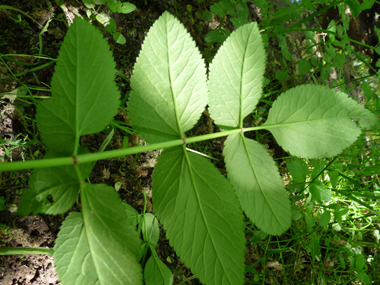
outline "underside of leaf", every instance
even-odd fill
[[[356,103],[345,94],[322,86],[312,85],[303,85],[298,87],[291,89],[279,96],[270,110],[267,122],[264,124],[273,135],[278,143],[287,151],[296,156],[301,156],[305,158],[312,158],[331,157],[338,154],[354,142],[358,137],[362,130],[351,120],[358,120],[363,127],[367,127],[376,123],[376,117],[368,110]]]
[[[127,284],[134,285],[142,284],[142,276],[140,264],[135,260],[140,247],[140,241],[137,232],[127,219],[122,202],[113,188],[102,184],[88,184],[81,187],[82,213],[71,213],[63,224],[56,243],[54,257],[58,275],[63,284]]]
[[[227,127],[242,127],[242,120],[253,111],[262,93],[262,87],[263,77],[265,70],[265,54],[259,30],[256,23],[252,23],[243,26],[232,33],[219,50],[210,67],[209,78],[208,84],[210,92],[209,104],[211,117],[215,120],[216,124]]]
[[[192,153],[186,153],[182,147],[176,147],[164,151],[157,164],[153,176],[153,197],[155,212],[166,230],[169,241],[183,261],[204,284],[215,285],[229,284],[234,285],[243,284],[244,276],[244,250],[245,246],[243,218],[235,192],[230,184],[207,159]]]
[[[59,53],[52,82],[52,98],[39,103],[37,107],[37,123],[42,138],[49,150],[72,155],[75,148],[79,143],[80,136],[101,131],[108,125],[116,113],[120,103],[119,100],[120,94],[114,81],[115,77],[115,65],[109,45],[98,30],[84,19],[76,18],[66,34]]]
[[[147,285],[172,285],[173,283],[173,275],[169,268],[162,262],[155,252],[152,252],[152,255],[147,262],[144,269],[144,277],[146,284]],[[151,248],[152,251],[155,251],[155,248]]]
[[[131,78],[131,86],[133,90],[130,94],[128,105],[129,117],[133,126],[147,142],[153,143],[182,138],[184,133],[192,128],[206,106],[208,94],[206,82],[206,71],[205,64],[199,51],[191,37],[183,25],[173,16],[166,11],[152,26],[143,44],[142,49],[134,67],[134,72]]]
[[[226,166],[228,173],[228,178],[235,189],[242,207],[247,216],[264,232],[274,235],[280,235],[290,227],[291,219],[291,212],[290,201],[281,178],[273,159],[264,147],[257,142],[244,137],[243,134],[234,134],[229,136],[225,142],[225,147],[223,153],[225,156]]]

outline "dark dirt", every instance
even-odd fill
[[[49,255],[13,255],[9,256],[2,256],[0,259],[0,283],[4,285],[19,284],[60,284],[55,271],[53,257]],[[11,247],[53,247],[56,235],[51,230],[40,216],[31,217],[16,217],[8,211],[3,211],[2,216],[2,223],[14,223],[10,229],[0,231],[2,234],[0,238],[1,242],[6,246]]]
[[[24,256],[15,255],[7,257],[1,260],[2,262],[1,266],[0,273],[2,277],[1,284],[5,285],[20,284],[33,284],[50,285],[61,284],[58,280],[55,270],[53,257],[49,255],[26,255]]]

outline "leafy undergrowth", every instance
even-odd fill
[[[270,236],[260,230],[246,217],[245,222],[246,250],[246,265],[245,270],[246,284],[333,284],[370,284],[371,280],[375,283],[380,281],[379,230],[379,210],[378,197],[380,189],[379,174],[379,135],[377,131],[364,133],[358,141],[340,156],[333,159],[301,159],[288,156],[277,144],[268,131],[257,131],[249,135],[265,146],[280,168],[280,172],[291,200],[292,208],[292,224],[289,230],[281,236]],[[145,211],[154,213],[151,203],[151,186],[153,169],[160,151],[144,153],[97,162],[89,179],[92,184],[104,183],[117,189],[120,197],[140,213]],[[3,214],[14,212],[2,222],[6,227],[1,228],[5,246],[14,245],[11,241],[13,232],[19,227],[16,222],[19,217],[13,210],[18,204],[20,195],[27,186],[30,171],[2,172],[0,197],[4,197]],[[118,68],[129,77],[145,32],[159,15],[157,11],[140,10],[120,23],[124,24],[128,21],[141,24],[145,29],[131,33],[135,47],[126,52],[109,37]],[[12,156],[14,160],[22,160],[21,152],[27,160],[42,157],[46,150],[38,141],[37,131],[34,127],[35,113],[33,105],[29,103],[31,107],[21,108],[24,112],[17,122],[21,122],[20,130],[14,130],[22,139],[18,141],[14,138],[14,154],[17,149],[21,154]],[[82,137],[81,144],[92,151],[97,151],[113,129],[114,134],[106,150],[146,144],[137,135],[133,135],[111,124],[108,131]],[[200,284],[188,268],[184,267],[166,239],[164,231],[160,225],[160,238],[158,242],[157,254],[174,275],[174,284]],[[190,148],[207,155],[223,175],[226,175],[222,152],[225,139],[221,138],[189,145]],[[260,101],[258,109],[244,120],[245,126],[256,126],[267,120],[269,107],[275,98],[271,94]],[[219,131],[206,110],[197,125],[187,132],[188,137]],[[18,80],[35,86],[41,86],[41,69],[33,77],[30,72]],[[50,215],[41,215],[50,229],[56,235],[63,219],[56,220]],[[196,24],[189,15],[189,8],[184,5],[178,5],[180,16],[187,19],[188,29],[197,34],[191,27]],[[122,109],[115,118],[120,122],[130,123],[128,116]],[[120,77],[118,81],[123,94],[129,89],[129,83]],[[376,108],[376,101],[368,101],[367,107]],[[52,67],[49,72],[45,72],[44,78],[51,78]],[[213,48],[206,49],[200,48],[207,54],[211,54]],[[276,82],[272,81],[268,86],[272,92]],[[51,57],[58,51],[51,46]],[[64,29],[64,25],[60,21],[56,23]],[[9,161],[11,155],[4,155],[5,159]],[[70,212],[79,210],[76,205]],[[7,144],[8,151],[13,145]],[[157,6],[158,11],[162,8]]]

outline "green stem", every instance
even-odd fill
[[[239,129],[234,129],[226,131],[193,137],[165,142],[127,148],[113,150],[97,153],[91,153],[68,157],[45,159],[27,161],[23,161],[0,163],[0,172],[27,169],[31,169],[53,167],[68,165],[76,165],[101,160],[113,158],[159,149],[163,149],[181,145],[183,145],[213,139],[226,136],[237,133],[251,131],[255,131],[265,129],[269,129],[302,124],[306,122],[293,122],[295,123],[267,125],[262,125],[258,127],[254,127]],[[307,122],[312,122],[313,120]]]
[[[53,255],[54,251],[54,250],[50,248],[36,247],[37,248],[29,247],[0,247],[0,255],[16,255],[35,254],[46,254]]]
[[[13,10],[18,12],[22,14],[30,19],[41,28],[43,28],[43,26],[31,17],[26,13],[16,8],[10,6],[4,5],[0,5],[0,9],[4,9]]]
[[[24,98],[30,98],[30,96],[22,95],[12,94],[9,92],[7,93],[1,93],[0,96],[4,95],[3,94],[5,95],[12,96],[16,95],[17,97],[17,99]],[[49,96],[42,96],[34,95],[32,96],[36,99],[50,99],[53,97]]]
[[[12,75],[15,77],[19,77],[25,74],[30,72],[37,71],[46,67],[56,62],[57,61],[51,61],[46,63],[42,65],[40,65],[38,66],[27,70],[20,73],[14,74]],[[41,51],[42,53],[42,50]]]
[[[1,54],[0,52],[0,58],[4,58],[5,60],[10,61],[16,63],[20,65],[24,65],[29,66],[36,65],[37,63],[38,62],[34,63],[21,62],[13,59],[11,56],[24,57],[31,57],[35,58],[40,57],[40,59],[46,59],[50,61],[56,61],[58,60],[47,56],[37,55],[16,54]]]
[[[31,65],[35,65],[39,63],[41,55],[42,55],[42,47],[43,49],[42,36],[43,34],[47,29],[52,18],[51,18],[46,22],[45,26],[43,26],[27,14],[24,12],[18,9],[14,8],[10,6],[2,5],[0,5],[0,9],[5,9],[14,10],[20,13],[21,13],[30,19],[35,23],[38,25],[41,30],[41,31],[39,34],[39,56],[36,63],[35,63]],[[6,56],[2,55],[0,56],[3,57],[8,60],[14,61],[14,60]]]
[[[144,249],[143,256],[141,260],[143,261],[141,263],[144,267],[146,263],[147,252],[148,254],[148,249],[151,245],[150,244],[150,234],[148,235],[147,223],[145,214],[146,212],[146,206],[147,202],[146,195],[143,191],[144,199],[144,201],[143,216],[142,215],[143,221],[143,226],[144,226],[143,230],[146,235],[148,238],[148,240],[145,240],[144,238],[144,242],[146,242],[146,245]],[[154,251],[154,248],[150,250]]]
[[[84,180],[81,173],[78,165],[74,165],[74,168],[76,172],[78,180],[82,186],[83,184],[84,186]]]
[[[82,154],[75,157],[69,157],[45,159],[28,161],[9,162],[5,163],[0,163],[0,172],[5,171],[9,171],[25,169],[30,169],[52,167],[68,165],[74,165],[96,161],[106,159],[139,153],[157,149],[172,147],[185,144],[183,139],[176,140],[160,143],[146,145],[123,149],[119,149],[107,151],[99,153]],[[186,143],[192,143],[216,138],[230,135],[231,134],[241,132],[240,128],[228,131],[215,133],[196,137],[186,138]],[[263,129],[261,126],[257,128]]]
[[[3,62],[4,65],[8,70],[11,75],[15,77],[15,78],[28,92],[28,93],[30,96],[33,102],[33,104],[37,105],[37,104],[34,99],[32,94],[28,87],[16,77],[14,75],[10,68],[8,66],[0,56],[0,61]]]

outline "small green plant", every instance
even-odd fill
[[[378,177],[372,176],[370,181],[366,183],[359,168],[365,168],[365,177],[374,174],[378,162],[374,154],[372,161],[351,163],[345,167],[340,161],[345,161],[344,155],[329,160],[323,159],[306,160],[298,158],[289,158],[286,162],[293,181],[287,188],[292,191],[299,194],[296,198],[298,202],[304,201],[302,207],[293,207],[293,220],[298,220],[299,231],[293,236],[297,243],[303,247],[310,256],[313,266],[312,279],[316,277],[327,284],[343,284],[349,280],[357,279],[364,284],[371,284],[377,281],[378,264],[372,254],[365,251],[365,247],[378,248],[378,230],[373,230],[373,226],[378,223],[379,217],[377,198],[378,192]],[[364,149],[357,144],[361,142],[360,138],[357,143],[344,151],[344,154],[349,154],[353,151]],[[357,167],[351,178],[348,172],[343,169]],[[331,274],[332,270],[345,270],[340,273]]]
[[[132,225],[138,228],[138,232],[143,238],[143,244],[140,250],[139,256],[141,265],[144,266],[144,277],[146,284],[173,284],[173,275],[170,270],[159,258],[155,250],[158,244],[159,236],[159,227],[157,218],[152,213],[145,213],[146,207],[146,196],[144,195],[145,201],[143,214],[140,215],[133,207],[128,204],[124,203],[128,218]]]
[[[242,120],[254,110],[261,96],[265,67],[265,52],[256,22],[244,25],[230,35],[219,50],[207,72],[204,61],[190,36],[180,22],[166,11],[150,29],[134,68],[128,105],[128,113],[132,126],[149,145],[117,150],[91,153],[79,144],[81,136],[102,131],[110,123],[120,107],[119,93],[114,82],[115,66],[107,43],[95,28],[82,19],[76,19],[68,31],[61,48],[52,82],[52,98],[39,103],[37,107],[37,125],[44,143],[49,151],[43,160],[7,163],[0,164],[0,171],[35,168],[30,180],[30,189],[23,193],[19,206],[19,213],[26,216],[30,213],[61,214],[67,212],[80,197],[81,212],[71,212],[63,223],[54,248],[54,259],[59,278],[63,284],[142,284],[143,276],[141,266],[141,242],[138,233],[125,212],[125,206],[113,188],[106,185],[84,183],[92,170],[93,161],[136,153],[152,149],[164,148],[164,152],[158,159],[153,176],[153,207],[158,219],[162,223],[170,242],[182,260],[203,284],[244,284],[244,263],[245,243],[243,212],[263,232],[278,236],[290,228],[292,212],[290,200],[273,159],[261,144],[244,136],[245,132],[265,129],[270,131],[281,146],[292,155],[307,158],[335,157],[353,143],[361,133],[361,128],[369,128],[377,122],[376,116],[343,93],[316,85],[302,85],[289,90],[280,95],[270,109],[267,121],[262,126],[245,128]],[[204,157],[187,151],[186,144],[227,135],[223,152],[228,174],[228,180]],[[189,138],[183,135],[195,125],[206,106],[222,132]],[[149,259],[145,267],[154,272],[164,272],[155,254],[154,243],[149,245],[154,260]],[[315,182],[312,192],[317,201],[325,200],[326,194],[319,183]],[[146,284],[157,284],[156,275],[145,274]],[[15,253],[18,249],[0,249],[0,254]],[[145,232],[145,241],[156,241]],[[304,182],[304,176],[301,172],[296,182]],[[169,272],[160,280],[168,278]],[[46,248],[40,251],[50,253]]]
[[[23,160],[24,160],[24,153],[26,149],[26,147],[37,143],[39,141],[26,141],[28,140],[28,136],[27,136],[23,138],[19,138],[23,135],[17,134],[15,137],[10,139],[11,140],[6,140],[0,137],[0,145],[4,150],[4,155],[8,157],[11,162],[12,160],[12,151],[18,148],[21,148],[21,152],[20,154]],[[4,161],[5,159],[4,157],[0,156],[0,161]]]
[[[247,0],[240,0],[236,1],[226,0],[215,2],[210,8],[211,13],[207,10],[204,11],[203,15],[206,20],[210,22],[212,21],[213,15],[221,17],[221,21],[218,29],[208,32],[205,37],[205,41],[211,44],[215,42],[222,44],[230,34],[232,32],[227,28],[223,29],[224,20],[227,15],[231,16],[230,20],[236,29],[245,24],[248,19],[249,9],[248,11]]]
[[[136,6],[128,2],[123,2],[116,0],[83,0],[84,5],[89,8],[86,13],[89,19],[95,19],[105,27],[107,31],[111,34],[116,42],[120,44],[126,44],[126,39],[121,33],[116,31],[117,29],[116,23],[114,19],[110,17],[109,13],[101,12],[103,13],[98,13],[99,9],[97,10],[94,9],[96,5],[101,5],[106,4],[107,8],[112,12],[116,12],[126,14],[133,12],[136,8]]]

